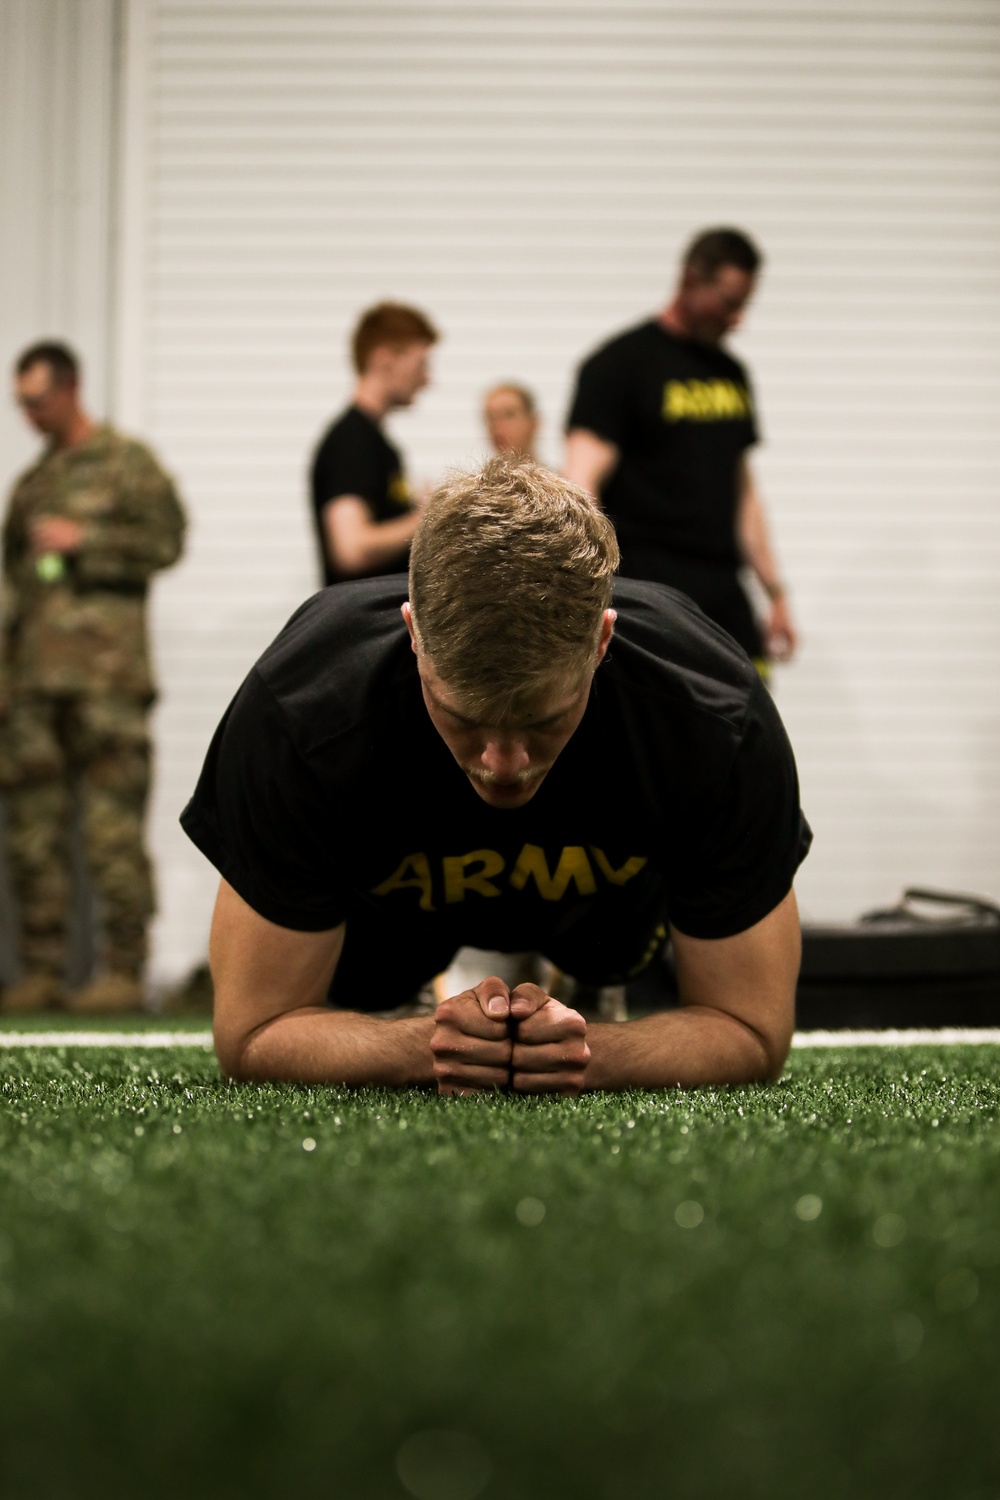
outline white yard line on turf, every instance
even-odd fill
[[[843,1031],[836,1030],[801,1032],[796,1033],[792,1042],[793,1048],[828,1047],[930,1045],[969,1044],[1000,1044],[1000,1028],[953,1028],[925,1028]]]
[[[792,1048],[928,1045],[975,1044],[1000,1044],[1000,1028],[915,1028],[903,1029],[844,1031],[827,1030],[795,1033]],[[0,1032],[0,1047],[141,1047],[146,1048],[195,1047],[212,1047],[212,1035],[209,1030],[187,1032],[155,1031],[70,1031]]]
[[[0,1032],[0,1047],[46,1047],[55,1046],[88,1047],[211,1047],[212,1035],[209,1030],[187,1032],[155,1031],[68,1031]]]

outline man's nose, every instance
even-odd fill
[[[501,736],[489,738],[484,746],[480,757],[482,768],[499,777],[509,777],[530,768],[530,758],[527,747],[524,742],[516,738]]]

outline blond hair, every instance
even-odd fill
[[[471,710],[508,716],[543,683],[582,675],[593,662],[620,555],[612,526],[587,492],[530,461],[502,456],[488,460],[480,470],[451,475],[431,498],[412,542],[409,589],[416,644],[441,678]]]

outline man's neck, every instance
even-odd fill
[[[360,375],[353,394],[352,403],[379,424],[391,409],[393,404],[389,393],[379,378],[373,375]]]
[[[688,339],[693,336],[679,301],[675,299],[659,313],[657,320],[667,331],[678,337]]]
[[[56,450],[63,451],[79,447],[85,444],[97,429],[98,423],[81,408],[76,411],[64,429],[53,435],[53,445]]]

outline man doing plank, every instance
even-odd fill
[[[409,582],[383,577],[326,590],[301,608],[252,671],[218,727],[183,827],[223,875],[212,926],[216,1050],[225,1073],[242,1079],[436,1086],[444,1093],[506,1084],[526,1093],[738,1082],[777,1076],[790,1043],[801,938],[791,881],[811,838],[800,812],[794,760],[777,712],[745,654],[683,597],[656,583],[621,581],[611,599],[618,552],[612,527],[588,494],[537,466],[494,458],[479,472],[454,477],[431,498],[413,543]],[[510,988],[494,975],[441,1003],[434,1016],[387,1020],[373,1014],[407,1000],[462,947],[537,952],[585,984],[612,985],[641,970],[670,927],[682,1006],[624,1024],[593,1024],[531,983]]]

